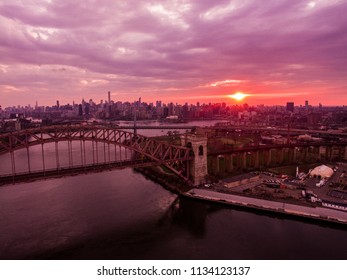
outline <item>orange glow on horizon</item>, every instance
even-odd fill
[[[242,101],[245,97],[250,96],[241,92],[237,92],[231,95],[228,95],[228,97],[238,101]]]

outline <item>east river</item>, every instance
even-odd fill
[[[181,198],[129,168],[128,169],[108,171],[0,187],[0,259],[347,259],[347,234],[346,227],[288,218],[283,216],[262,213]],[[9,163],[4,157],[0,157],[0,169],[6,169]],[[146,133],[166,133],[160,130]],[[188,123],[193,126],[198,123]]]

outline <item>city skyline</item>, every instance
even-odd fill
[[[137,100],[140,96],[148,103],[157,101],[183,103],[212,103],[225,102],[229,105],[246,103],[250,105],[260,104],[285,106],[288,101],[304,105],[306,99],[315,107],[320,103],[327,106],[346,105],[347,87],[346,83],[347,47],[346,20],[347,2],[338,0],[294,1],[287,0],[265,3],[253,0],[245,1],[220,1],[216,4],[209,1],[163,1],[156,3],[150,1],[118,3],[111,1],[73,1],[10,1],[4,0],[0,5],[0,54],[2,58],[0,65],[0,104],[3,108],[15,105],[34,105],[36,100],[42,105],[51,106],[58,100],[63,104],[79,102],[83,97],[97,101],[107,99],[107,92],[111,91],[110,99],[124,102]],[[229,98],[236,93],[246,94],[242,100]]]
[[[112,99],[110,92],[109,91],[105,98],[100,97],[101,98],[97,100],[87,97],[83,97],[79,100],[72,100],[72,102],[67,101],[66,103],[61,102],[60,100],[56,100],[50,104],[41,104],[40,100],[36,100],[28,104],[12,104],[3,108],[0,103],[0,109],[23,108],[33,108],[31,109],[46,107],[54,107],[75,106],[86,104],[86,103],[98,105],[104,105],[109,104],[113,105],[117,103],[123,104],[140,105],[151,105],[155,107],[163,107],[168,106],[171,104],[177,106],[182,106],[186,105],[191,106],[201,106],[224,105],[230,107],[250,107],[248,106],[257,107],[280,107],[284,108],[288,106],[288,103],[293,103],[293,106],[298,107],[305,107],[309,108],[320,107],[345,108],[347,105],[342,104],[338,105],[325,106],[325,104],[319,103],[317,105],[311,104],[309,100],[306,100],[302,103],[296,103],[292,101],[292,99],[285,100],[283,104],[248,104],[244,97],[240,99],[237,98],[237,92],[235,98],[228,98],[235,100],[236,102],[231,101],[231,103],[225,102],[213,102],[204,100],[199,100],[197,99],[191,102],[182,101],[178,102],[174,100],[169,100],[165,101],[161,100],[156,100],[152,101],[142,100],[142,97],[135,98],[132,100],[124,100],[124,101]]]

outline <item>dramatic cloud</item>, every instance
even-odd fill
[[[2,0],[0,6],[0,105],[5,106],[30,103],[53,104],[57,98],[62,103],[80,102],[81,98],[105,99],[109,89],[114,100],[133,100],[141,96],[144,101],[164,100],[196,102],[197,97],[207,97],[212,102],[216,102],[237,91],[246,92],[251,98],[246,101],[252,103],[283,104],[287,99],[302,103],[307,100],[314,104],[346,104],[347,84],[347,2],[335,0],[317,0],[313,1],[291,0],[265,1],[249,0],[219,1],[195,0],[139,1],[87,0]]]

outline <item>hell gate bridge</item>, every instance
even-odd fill
[[[119,129],[95,125],[59,125],[21,130],[0,135],[0,171],[7,168],[8,174],[0,174],[0,184],[38,179],[40,178],[61,176],[67,174],[75,174],[87,171],[131,167],[143,167],[157,165],[163,165],[188,184],[199,185],[207,174],[207,163],[202,175],[197,175],[197,172],[201,172],[201,163],[197,169],[195,164],[200,157],[195,155],[195,151],[202,158],[203,151],[207,145],[207,140],[198,147],[199,142],[196,136],[186,136],[185,140],[190,139],[184,146],[174,145],[135,133]],[[26,161],[25,168],[23,168],[23,161]],[[47,144],[52,145],[47,150]],[[35,152],[31,150],[36,146]],[[17,171],[21,165],[21,170]]]
[[[208,174],[217,174],[227,172],[232,172],[234,168],[247,170],[274,165],[292,164],[301,162],[342,161],[347,161],[347,142],[338,143],[328,142],[256,146],[207,152],[207,136],[195,134],[185,134],[181,136],[180,145],[175,145],[114,127],[109,127],[94,125],[59,125],[35,128],[0,134],[0,185],[15,182],[82,173],[89,171],[101,171],[107,169],[161,165],[175,174],[186,183],[192,185],[197,185],[204,183]]]

